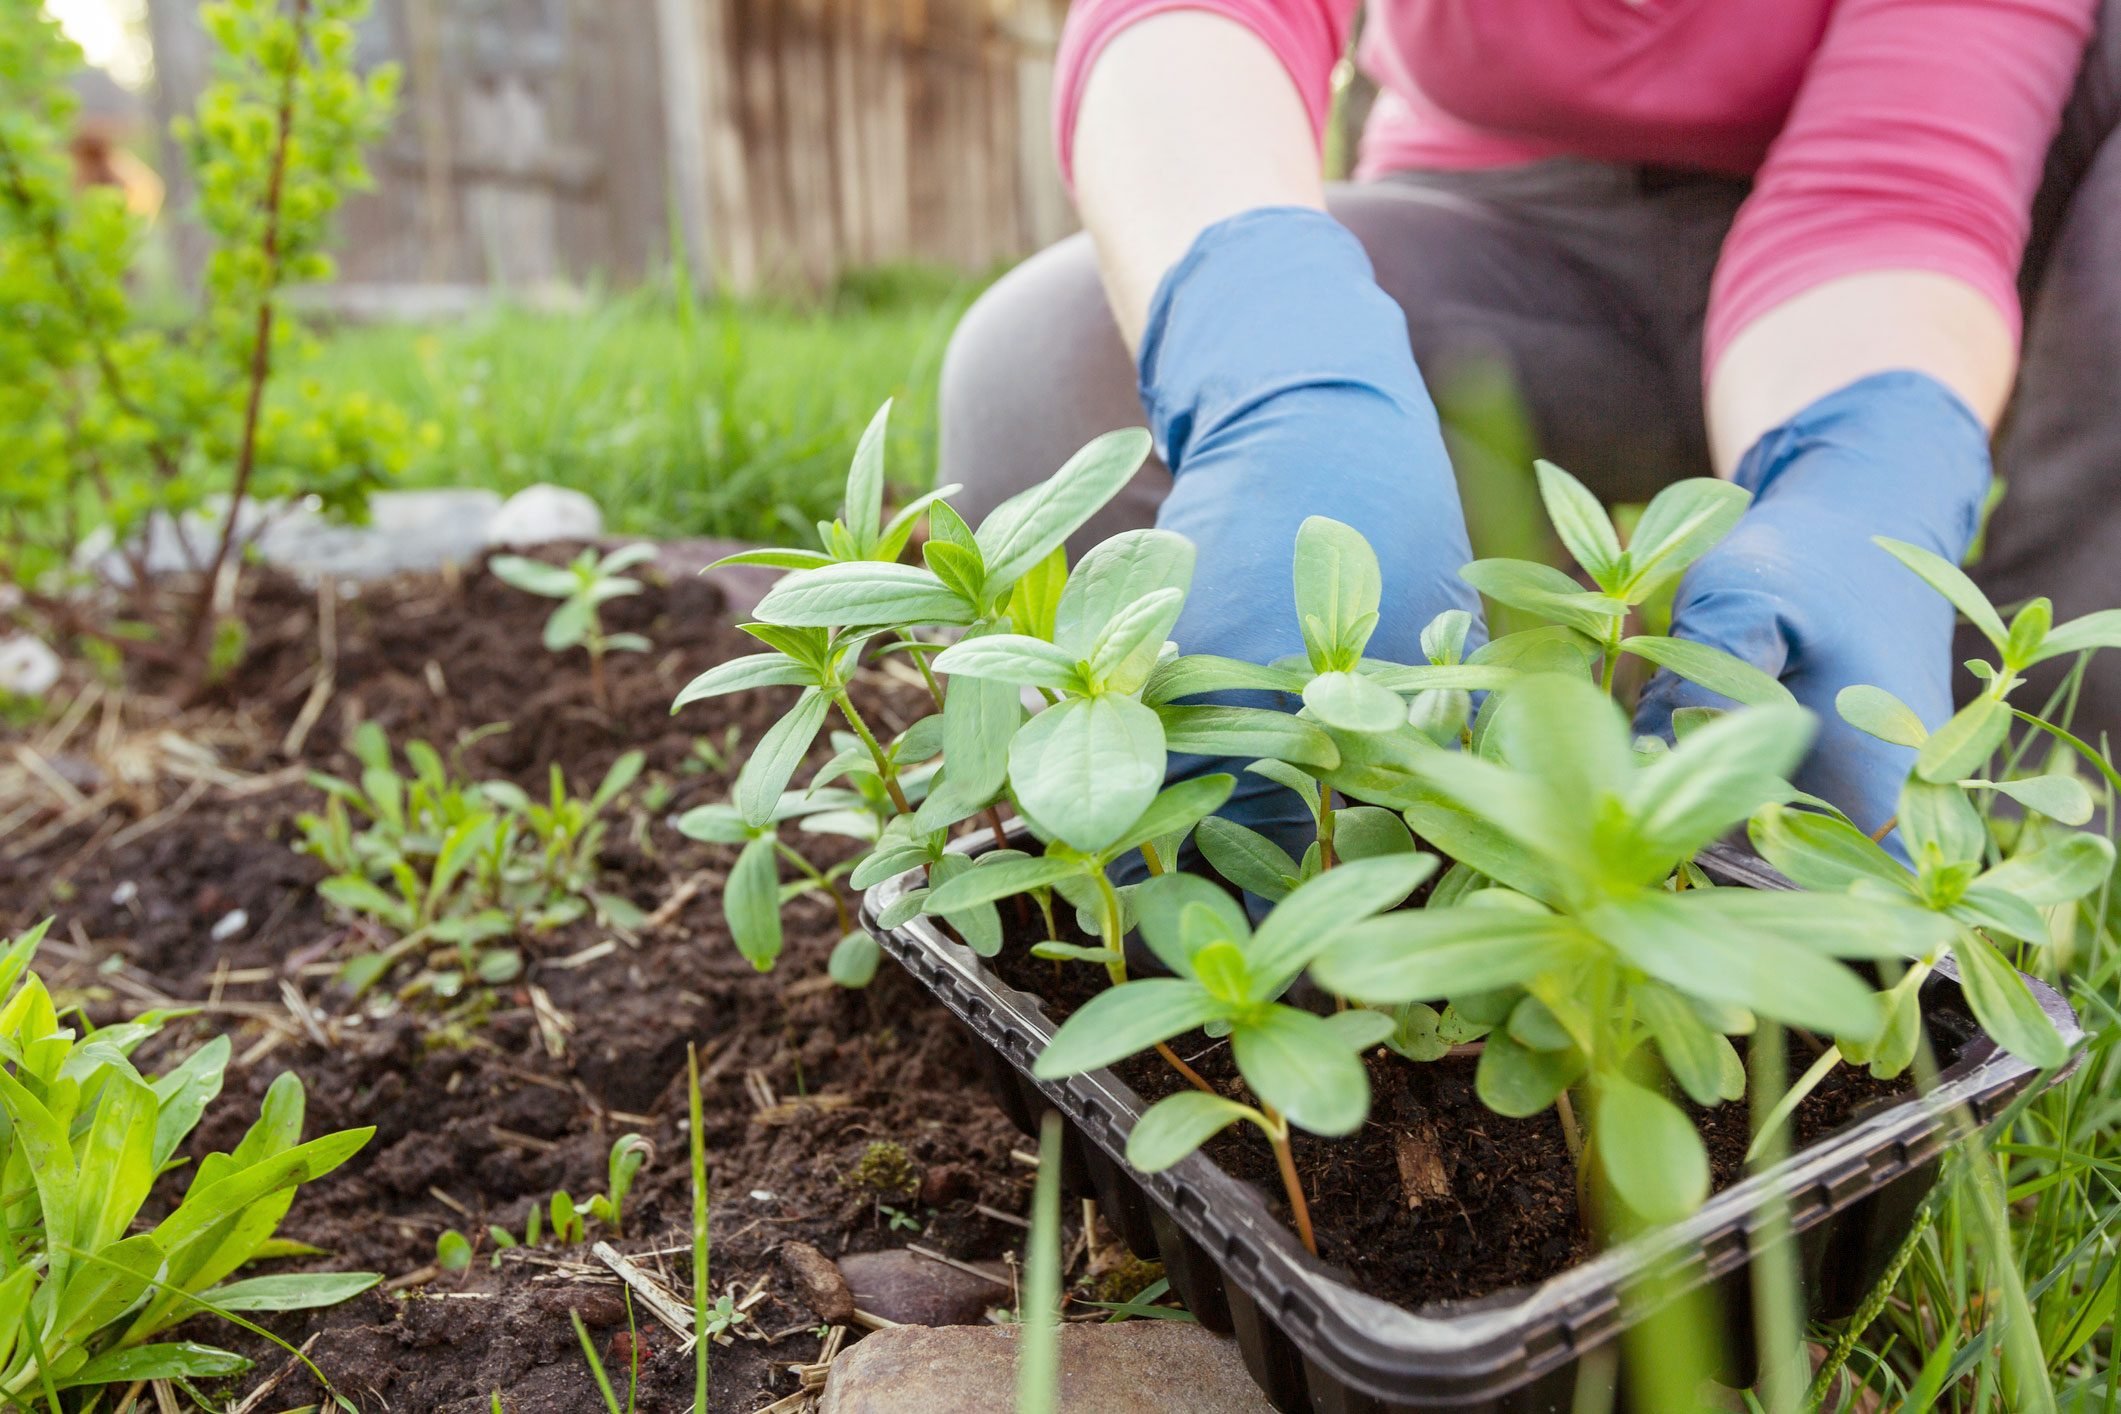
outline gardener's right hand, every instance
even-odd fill
[[[1175,477],[1157,524],[1187,537],[1198,547],[1196,578],[1173,637],[1183,651],[1264,663],[1304,651],[1294,604],[1293,551],[1298,526],[1314,514],[1347,523],[1369,539],[1382,563],[1383,597],[1370,655],[1403,663],[1422,663],[1419,633],[1436,613],[1455,608],[1479,614],[1479,598],[1457,573],[1471,556],[1463,515],[1435,410],[1412,359],[1403,312],[1377,285],[1361,243],[1323,211],[1304,207],[1264,207],[1210,225],[1156,288],[1139,354],[1140,388],[1158,450]],[[1222,813],[1267,834],[1299,859],[1312,838],[1308,812],[1292,792],[1242,773],[1238,792]],[[1182,757],[1173,769],[1188,774],[1232,765]]]

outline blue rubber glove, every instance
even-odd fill
[[[1362,245],[1340,223],[1314,209],[1276,207],[1251,211],[1209,227],[1159,284],[1139,355],[1140,390],[1157,448],[1175,479],[1156,524],[1191,539],[1199,553],[1191,593],[1172,636],[1183,651],[1265,663],[1304,651],[1293,598],[1293,550],[1298,527],[1310,515],[1328,516],[1360,530],[1380,556],[1384,592],[1370,656],[1418,665],[1420,631],[1436,613],[1455,607],[1479,614],[1479,597],[1457,574],[1471,556],[1462,510],[1433,404],[1413,363],[1403,311],[1379,288]],[[1308,811],[1292,792],[1241,772],[1237,792],[1221,814],[1269,835],[1300,860],[1313,835]],[[1203,758],[1178,758],[1174,778],[1242,766]],[[1254,693],[1219,699],[1296,710],[1294,696]]]
[[[1675,603],[1673,634],[1719,647],[1776,676],[1820,719],[1820,734],[1795,784],[1839,806],[1867,832],[1891,819],[1915,753],[1860,732],[1839,718],[1834,698],[1846,686],[1871,683],[1898,696],[1933,730],[1950,717],[1954,610],[1945,599],[1871,540],[1876,534],[1910,542],[1957,564],[1972,543],[1991,478],[1988,434],[1967,406],[1936,380],[1910,371],[1872,375],[1821,399],[1758,440],[1734,475],[1756,497],[1732,534],[1686,573]],[[1728,700],[1661,671],[1642,697],[1635,728],[1669,736],[1672,711],[1690,705],[1729,707]]]

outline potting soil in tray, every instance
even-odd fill
[[[1536,1284],[1591,1255],[1577,1216],[1574,1170],[1555,1112],[1515,1120],[1490,1112],[1474,1093],[1476,1058],[1464,1055],[1416,1064],[1380,1048],[1364,1056],[1373,1093],[1369,1118],[1355,1135],[1330,1140],[1296,1131],[1292,1149],[1307,1195],[1320,1255],[1370,1295],[1413,1308]],[[1027,950],[1038,939],[1005,909],[1003,951],[987,963],[1009,985],[1042,998],[1055,1024],[1109,984],[1101,967],[1036,960]],[[1908,1080],[1877,1081],[1863,1069],[1840,1065],[1798,1106],[1794,1138],[1800,1146],[1824,1136],[1909,1090]],[[1204,1153],[1232,1175],[1253,1185],[1285,1221],[1289,1212],[1272,1150],[1252,1126],[1239,1124],[1210,1139]],[[1741,1178],[1750,1135],[1747,1105],[1737,1102],[1706,1111],[1683,1101],[1707,1144],[1714,1185],[1719,1190]],[[1226,1095],[1250,1101],[1225,1043],[1195,1031],[1170,1042],[1172,1050]],[[1187,1081],[1152,1051],[1115,1065],[1114,1072],[1149,1103],[1186,1088]],[[1815,1060],[1817,1052],[1793,1035],[1787,1072],[1793,1079]]]

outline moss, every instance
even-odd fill
[[[1080,1296],[1085,1300],[1125,1304],[1164,1276],[1164,1270],[1160,1262],[1142,1260],[1127,1253],[1101,1273],[1086,1278],[1079,1287]]]
[[[906,1149],[896,1141],[880,1140],[870,1143],[852,1169],[842,1176],[840,1181],[845,1187],[862,1189],[881,1196],[904,1195],[917,1192],[920,1182],[920,1173]]]

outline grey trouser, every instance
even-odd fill
[[[1701,390],[1701,339],[1711,275],[1747,182],[1689,171],[1563,159],[1513,169],[1405,175],[1330,191],[1330,210],[1365,244],[1381,285],[1405,310],[1414,354],[1442,414],[1477,551],[1523,554],[1524,512],[1497,485],[1528,485],[1533,455],[1557,461],[1611,502],[1643,501],[1672,479],[1711,474]],[[2048,594],[2060,619],[2121,604],[2121,42],[2121,0],[2110,0],[2049,159],[2021,281],[2028,318],[2018,390],[1994,444],[1997,470],[2007,486],[1973,573],[1999,605]],[[956,502],[971,518],[1050,473],[1096,433],[1144,422],[1133,364],[1107,311],[1089,238],[1078,235],[1036,255],[998,282],[964,317],[941,374],[941,480],[965,485]],[[1153,460],[1071,547],[1072,554],[1119,530],[1151,524],[1171,477]],[[2096,657],[2076,720],[2082,732],[2121,731],[2121,651]],[[1966,629],[1960,659],[1989,651]]]

